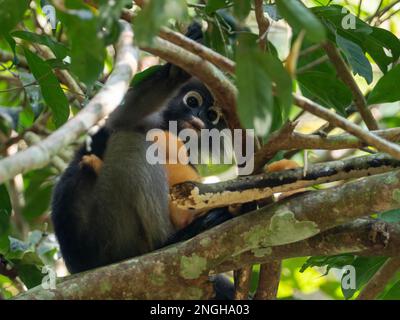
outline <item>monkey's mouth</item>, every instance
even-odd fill
[[[201,129],[203,129],[205,128],[205,124],[204,123],[200,118],[192,116],[189,120],[183,121],[182,122],[182,129],[192,129],[200,133]]]

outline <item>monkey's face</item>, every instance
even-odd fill
[[[192,129],[199,131],[202,129],[216,129],[221,130],[227,127],[220,111],[214,104],[214,100],[209,90],[197,79],[192,79],[180,89],[177,95],[168,103],[167,107],[164,111],[163,118],[167,127],[169,121],[177,121],[178,132],[183,129]]]
[[[176,121],[178,134],[184,129],[192,129],[198,138],[205,133],[200,130],[206,129],[218,132],[217,136],[223,136],[217,144],[210,135],[206,141],[199,139],[197,146],[197,154],[203,159],[201,163],[213,161],[213,163],[219,163],[227,150],[229,155],[231,152],[231,140],[226,135],[223,130],[228,128],[220,110],[215,105],[213,97],[209,90],[198,79],[192,79],[183,86],[175,97],[170,100],[167,106],[164,110],[162,117],[164,121],[165,130],[169,130],[168,126],[170,121]],[[185,139],[181,139],[186,143]]]

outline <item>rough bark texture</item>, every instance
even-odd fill
[[[56,290],[47,290],[37,287],[18,297],[22,299],[148,299],[210,298],[211,286],[206,277],[210,271],[217,273],[240,268],[251,263],[262,263],[291,256],[300,256],[312,254],[330,254],[374,250],[377,245],[383,255],[399,254],[399,230],[393,226],[368,231],[363,223],[356,226],[353,231],[319,234],[327,230],[377,212],[400,208],[400,171],[371,177],[330,189],[305,194],[236,218],[183,243],[140,257],[73,276],[59,283]],[[387,236],[392,231],[393,236]]]
[[[271,196],[275,193],[295,190],[323,183],[362,177],[381,173],[393,170],[400,167],[400,161],[382,154],[360,157],[344,160],[333,161],[314,165],[309,167],[305,174],[303,168],[294,169],[251,176],[240,177],[234,180],[227,181],[213,184],[204,184],[196,182],[187,182],[171,187],[171,198],[174,203],[180,207],[184,208],[207,209],[226,206],[231,204],[244,203],[256,200],[264,199]]]

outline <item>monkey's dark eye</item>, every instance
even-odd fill
[[[191,108],[196,108],[200,107],[203,103],[203,99],[201,95],[198,92],[194,91],[190,91],[184,96],[183,100],[185,104],[186,105]]]
[[[217,125],[221,118],[221,112],[219,110],[215,110],[217,109],[211,107],[207,112],[207,118],[213,125]]]

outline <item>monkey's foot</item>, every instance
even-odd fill
[[[100,158],[93,154],[90,155],[87,155],[83,156],[79,164],[82,169],[84,167],[92,169],[98,175],[103,164],[103,162]]]

